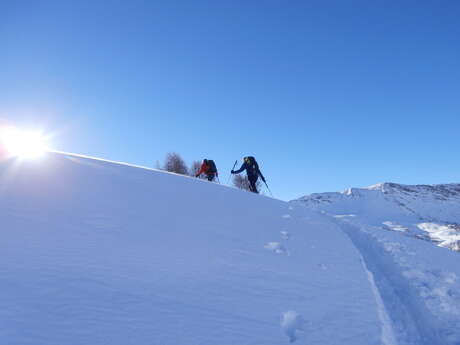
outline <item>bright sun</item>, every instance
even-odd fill
[[[47,139],[40,131],[21,130],[11,127],[7,127],[5,128],[0,128],[0,143],[2,144],[8,155],[24,158],[37,158],[44,154],[47,150]]]

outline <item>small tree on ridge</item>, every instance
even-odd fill
[[[172,152],[173,153],[168,153],[166,157],[163,169],[169,172],[173,172],[178,174],[187,175],[188,175],[188,169],[184,161],[180,155],[178,153]]]

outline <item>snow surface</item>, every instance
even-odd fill
[[[438,329],[442,336],[438,342],[423,341],[419,344],[453,344],[458,338],[458,323],[447,315],[458,317],[458,270],[439,261],[436,271],[427,264],[410,265],[403,257],[415,258],[399,247],[380,246],[376,254],[362,244],[364,239],[350,236],[351,231],[336,220],[303,207],[196,179],[163,172],[66,154],[50,153],[45,158],[35,161],[10,160],[0,163],[0,216],[2,227],[0,278],[0,344],[17,345],[170,345],[187,344],[198,345],[285,344],[292,342],[303,344],[395,344],[401,339],[407,339],[406,344],[415,344],[423,336],[432,341]],[[399,309],[391,304],[408,278],[422,289],[423,295],[410,294],[412,303],[422,299],[430,302],[418,309],[427,315],[418,325],[411,317],[414,309],[405,302]],[[378,268],[381,252],[387,252],[385,259],[396,256],[393,264],[384,263],[382,273]],[[402,320],[412,328],[407,334],[392,322]],[[420,256],[431,263],[431,250],[438,249],[423,242],[427,255]],[[434,320],[430,315],[432,310],[446,317]],[[454,252],[440,250],[437,254],[439,259]],[[388,271],[387,286],[380,282]],[[391,290],[389,283],[396,283],[396,291]],[[445,328],[455,327],[447,334]]]
[[[381,305],[387,310],[383,318],[388,316],[393,327],[385,338],[391,343],[404,344],[460,344],[460,281],[459,253],[432,245],[458,250],[460,213],[460,185],[406,186],[387,183],[360,189],[350,189],[342,193],[321,193],[309,195],[290,203],[293,205],[303,205],[308,209],[317,211],[333,220],[350,238],[363,257],[363,261],[375,284],[375,290],[381,298]]]
[[[0,343],[11,345],[208,345],[350,344],[357,345],[460,345],[460,280],[459,253],[435,246],[432,242],[454,249],[458,218],[458,184],[436,187],[384,184],[365,189],[351,189],[343,193],[316,194],[288,203],[201,180],[134,166],[63,153],[49,153],[44,159],[35,161],[8,160],[0,163],[0,216],[2,227],[0,278]]]

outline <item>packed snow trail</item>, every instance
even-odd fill
[[[377,217],[375,205],[367,205],[358,198],[358,202],[348,201],[347,209],[343,209],[343,203],[334,206],[334,202],[326,203],[324,209],[319,203],[313,207],[330,218],[347,234],[361,254],[365,265],[375,283],[375,288],[387,315],[391,322],[395,341],[401,345],[460,345],[460,269],[458,265],[459,254],[450,250],[437,247],[428,241],[422,241],[416,237],[402,236],[400,231],[389,231],[379,226],[370,225]],[[359,216],[343,213],[358,205],[362,208],[367,207],[371,212],[356,212]],[[310,206],[303,201],[294,201],[290,204]],[[390,211],[383,208],[381,217],[387,217]]]
[[[349,235],[352,240],[359,249],[374,275],[381,294],[393,320],[394,328],[398,335],[400,344],[418,344],[435,345],[460,344],[460,310],[458,273],[458,254],[444,249],[433,247],[430,243],[410,238],[402,237],[390,232],[382,232],[378,229],[368,228],[357,228],[353,226],[341,226]]]
[[[425,345],[446,344],[436,336],[433,325],[426,320],[427,313],[414,297],[414,292],[410,290],[402,276],[395,268],[395,265],[384,251],[376,240],[361,230],[352,227],[342,226],[353,242],[363,255],[363,260],[373,279],[379,295],[382,299],[382,303],[392,319],[393,329],[396,333],[395,337],[397,338],[400,345],[407,344],[416,345]]]
[[[386,335],[381,315],[367,272],[363,268],[361,255],[344,232],[326,217],[299,207],[292,207],[287,203],[192,178],[120,164],[50,152],[43,160],[31,161],[12,160],[0,163],[0,216],[2,227],[0,278],[0,338],[2,344],[15,345],[172,345],[183,344],[256,345],[285,344],[291,341],[301,344],[352,344],[357,345],[382,344]]]

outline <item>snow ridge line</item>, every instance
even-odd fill
[[[49,153],[59,154],[65,156],[76,158],[81,158],[105,163],[109,163],[118,165],[122,165],[146,170],[155,171],[159,171],[169,173],[166,171],[160,170],[143,166],[128,163],[124,162],[111,160],[103,159],[92,156],[85,155],[67,152],[62,151],[50,150]],[[186,175],[182,175],[180,176],[184,176]]]
[[[97,157],[67,152],[54,150],[50,150],[46,152],[48,153],[57,154],[72,158],[78,158],[98,162],[124,166],[128,167],[137,168],[144,170],[161,173],[175,175],[183,178],[187,178],[195,180],[201,183],[208,183],[208,181],[201,179],[197,179],[193,176],[184,175],[164,170],[138,165],[133,164],[124,162],[105,159],[97,158]],[[215,185],[240,191],[237,187],[228,185],[220,183],[215,183]],[[257,195],[260,196],[278,201],[278,199],[273,196],[267,195],[261,193]]]

